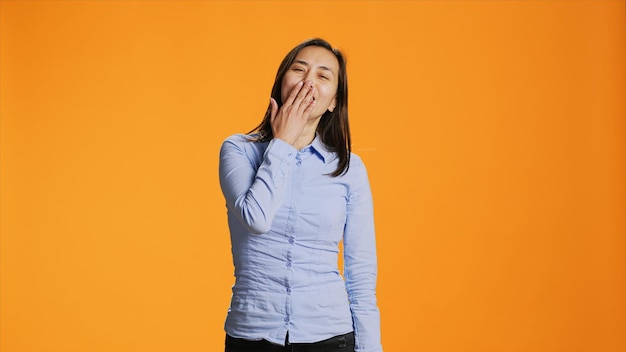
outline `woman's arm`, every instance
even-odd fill
[[[246,135],[235,135],[228,138],[221,147],[219,168],[220,184],[228,207],[248,230],[255,234],[263,234],[269,231],[275,215],[281,203],[295,159],[296,149],[289,144],[279,139],[273,139],[269,144],[263,155],[254,154],[259,151],[252,146]]]
[[[276,212],[280,206],[287,182],[294,163],[297,151],[293,145],[300,137],[304,130],[315,103],[313,99],[314,86],[309,82],[300,81],[292,88],[286,102],[279,108],[274,98],[270,99],[270,113],[273,138],[262,156],[255,154],[256,150],[251,146],[244,135],[233,135],[223,143],[220,153],[220,163],[219,172],[222,191],[226,199],[229,210],[234,211],[237,217],[248,230],[256,234],[263,234],[269,231]]]
[[[352,315],[356,340],[355,351],[360,352],[381,352],[382,348],[380,340],[380,316],[376,298],[377,260],[372,197],[366,169],[359,157],[353,155],[351,159],[350,171],[357,173],[356,181],[350,192],[347,207],[347,218],[344,233],[344,271]]]

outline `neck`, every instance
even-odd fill
[[[294,147],[298,150],[310,144],[314,139],[316,134],[316,130],[320,119],[319,118],[313,121],[312,121],[306,125],[303,131],[295,142]]]

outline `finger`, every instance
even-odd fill
[[[275,118],[277,114],[278,109],[278,105],[275,99],[271,97],[270,102],[270,121],[274,121]]]
[[[307,104],[307,105],[303,112],[303,116],[306,116],[311,113],[316,104],[317,100],[313,99],[312,98],[309,104]]]
[[[298,107],[300,111],[304,111],[306,109],[311,106],[311,104],[315,101],[314,99],[315,87],[312,86],[306,93],[303,98]]]
[[[287,105],[288,106],[292,104],[295,100],[297,95],[301,90],[302,87],[304,83],[303,81],[300,81],[293,87],[287,99],[283,105]]]
[[[300,106],[305,97],[309,92],[312,87],[312,85],[310,81],[304,81],[303,84],[294,101],[295,106],[298,107]]]

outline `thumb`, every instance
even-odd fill
[[[278,105],[275,99],[274,98],[270,98],[270,106],[271,110],[270,115],[270,121],[273,121],[277,114],[278,110]]]

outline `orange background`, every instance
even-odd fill
[[[217,180],[218,148],[231,133],[247,131],[261,121],[278,64],[288,50],[306,38],[319,35],[345,51],[348,61],[353,148],[368,165],[375,202],[380,271],[378,296],[382,315],[383,342],[386,351],[626,351],[626,71],[625,1],[300,1],[1,1],[0,56],[1,177],[0,348],[1,352],[106,351],[223,351],[223,324],[233,279],[224,202]]]

